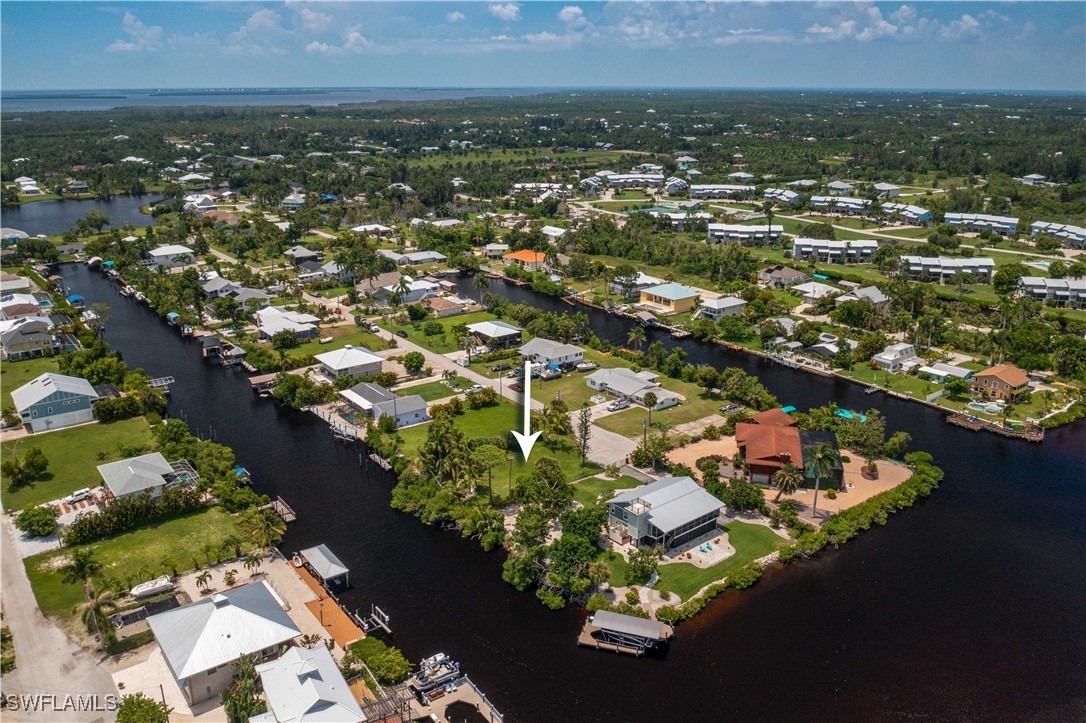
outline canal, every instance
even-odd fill
[[[162,199],[161,194],[153,193],[134,196],[116,196],[108,200],[87,199],[83,200],[64,199],[26,203],[16,207],[4,208],[0,214],[3,226],[20,230],[32,236],[43,234],[53,236],[75,227],[77,220],[85,217],[89,210],[99,210],[110,220],[109,227],[122,227],[127,225],[142,227],[153,225],[153,217],[140,212],[140,208]]]
[[[334,442],[319,419],[256,398],[241,373],[206,364],[197,346],[84,266],[67,265],[61,272],[73,291],[113,307],[106,337],[133,367],[176,378],[169,413],[186,418],[194,430],[233,447],[260,492],[282,496],[299,513],[282,546],[288,552],[324,541],[351,567],[353,588],[345,595],[349,605],[364,610],[374,601],[390,614],[396,642],[414,661],[442,650],[457,660],[511,721],[606,721],[768,719],[998,718],[1079,719],[1086,677],[1086,626],[1080,613],[1086,582],[1083,424],[1051,432],[1041,446],[950,427],[936,411],[877,395],[865,396],[860,387],[779,367],[743,354],[689,340],[679,341],[691,362],[740,367],[758,375],[783,402],[803,408],[833,400],[845,408],[880,408],[893,430],[903,429],[945,469],[947,479],[932,497],[840,549],[811,560],[771,570],[752,589],[722,595],[696,619],[682,625],[665,661],[634,660],[575,647],[581,612],[549,612],[529,593],[517,593],[500,580],[502,556],[389,509],[390,476],[359,464],[359,449]],[[619,342],[628,334],[629,322],[587,308],[593,330]],[[490,291],[562,312],[570,306],[497,282]]]

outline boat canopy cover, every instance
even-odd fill
[[[302,550],[301,554],[323,580],[327,581],[347,574],[349,570],[331,551],[326,545],[321,544],[315,547]]]
[[[606,630],[652,640],[661,640],[667,638],[666,625],[658,621],[651,620],[608,611],[601,610],[594,613],[591,624]]]

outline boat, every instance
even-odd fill
[[[103,260],[100,256],[94,256],[87,259],[85,263],[88,267],[92,268],[98,268],[101,264]]]
[[[190,325],[186,324],[187,325],[183,325],[181,330],[182,336],[190,337],[194,335],[194,327]]]
[[[583,362],[576,365],[575,369],[578,371],[591,371],[597,369],[599,365],[594,362]]]
[[[136,291],[134,295],[135,300],[142,303],[146,303],[147,299],[146,295],[140,291]]]
[[[292,563],[294,567],[299,568],[303,567],[304,563],[304,559],[302,558],[300,554],[296,553],[292,557]]]
[[[460,676],[460,669],[459,664],[451,660],[443,653],[439,653],[420,662],[419,670],[409,681],[410,685],[420,693],[425,693],[457,680]]]
[[[171,590],[176,585],[168,574],[158,578],[137,585],[131,589],[130,593],[132,597],[137,598],[146,597]]]
[[[131,285],[127,285],[122,287],[119,291],[120,295],[126,297],[131,296],[135,293],[135,289]]]

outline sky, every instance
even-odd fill
[[[616,87],[837,88],[1051,90],[1086,92],[1086,5],[1079,0],[1067,2],[567,2],[37,2],[5,0],[0,7],[0,86],[4,91],[42,89],[264,87]]]

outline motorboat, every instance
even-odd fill
[[[589,361],[587,362],[582,362],[576,365],[576,371],[591,371],[597,369],[599,365],[594,362]]]
[[[460,669],[459,664],[451,660],[443,653],[439,653],[420,662],[418,671],[410,680],[411,686],[422,693],[441,687],[456,680],[460,677]]]
[[[165,575],[155,579],[139,584],[132,588],[130,594],[135,598],[147,597],[173,589],[175,584],[169,575]]]

